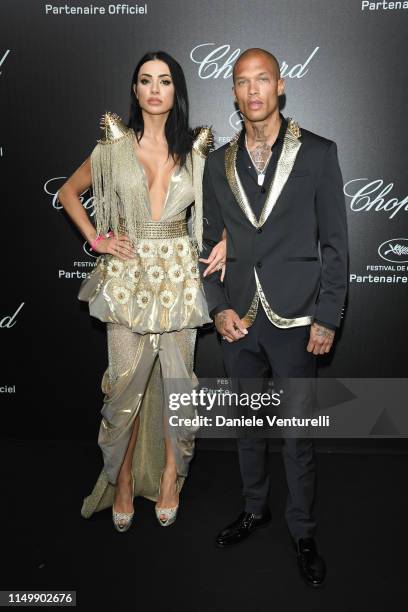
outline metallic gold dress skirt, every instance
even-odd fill
[[[81,511],[83,517],[88,518],[95,512],[111,506],[113,502],[117,477],[126,452],[136,418],[140,416],[139,429],[131,468],[135,478],[135,496],[139,495],[157,501],[160,475],[165,463],[165,450],[164,437],[170,413],[167,399],[170,393],[189,393],[197,381],[193,372],[193,364],[196,329],[188,329],[160,334],[138,334],[121,325],[107,323],[109,365],[102,378],[102,389],[105,395],[98,441],[103,454],[104,466],[91,494],[85,498]],[[195,428],[167,428],[175,456],[179,480],[183,484],[194,449]],[[192,417],[195,413],[188,406],[177,410],[178,416]]]

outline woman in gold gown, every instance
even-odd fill
[[[90,314],[107,323],[108,365],[102,380],[104,399],[98,442],[103,454],[103,468],[91,493],[84,500],[80,514],[87,518],[95,512],[111,506],[114,525],[118,531],[126,531],[133,521],[133,497],[140,495],[156,502],[156,515],[161,526],[171,525],[176,517],[180,493],[194,450],[195,427],[169,427],[169,394],[190,392],[197,382],[192,368],[197,327],[211,321],[198,271],[198,253],[202,246],[202,176],[206,156],[213,143],[210,128],[199,128],[192,132],[188,126],[188,101],[185,81],[181,66],[165,52],[147,53],[139,62],[132,78],[130,119],[126,127],[116,114],[107,113],[101,118],[102,135],[91,155],[64,184],[59,193],[60,202],[99,257],[92,273],[81,285],[79,299],[88,301]],[[94,195],[96,227],[90,221],[79,200],[79,195],[92,185]],[[225,264],[225,241],[221,241],[211,252],[208,274]],[[176,414],[180,417],[193,417],[195,412],[192,406],[181,406]],[[187,213],[191,209],[192,224],[188,233]]]

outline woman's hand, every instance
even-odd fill
[[[119,259],[124,260],[132,259],[136,255],[131,242],[127,236],[120,234],[118,235],[114,235],[108,238],[101,239],[92,247],[94,251],[101,254],[106,253],[111,254]]]
[[[227,254],[226,238],[223,238],[218,244],[214,246],[208,258],[207,259],[199,258],[199,261],[209,264],[202,275],[205,276],[221,269],[221,274],[220,278],[221,282],[224,280],[226,265],[226,252]]]

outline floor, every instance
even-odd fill
[[[280,452],[270,452],[270,470],[273,475],[270,505],[273,517],[272,524],[235,548],[221,551],[214,546],[215,534],[241,512],[240,479],[236,454],[227,450],[211,449],[199,440],[189,477],[182,491],[180,510],[176,523],[168,528],[161,528],[155,517],[153,503],[143,498],[135,498],[135,522],[126,534],[117,533],[113,528],[110,510],[104,510],[85,520],[80,514],[82,499],[91,489],[101,466],[101,458],[96,445],[83,442],[30,442],[8,440],[1,444],[2,513],[3,519],[1,589],[31,589],[76,590],[78,609],[146,610],[147,605],[165,611],[221,612],[290,611],[301,605],[302,612],[315,610],[340,611],[382,610],[393,602],[402,602],[408,597],[407,564],[408,536],[406,527],[408,504],[407,483],[408,453],[332,453],[327,447],[318,453],[318,491],[316,513],[319,520],[317,542],[329,568],[325,588],[315,591],[301,581],[283,516],[286,494],[286,488]]]

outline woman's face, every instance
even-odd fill
[[[174,104],[174,97],[175,89],[168,65],[164,62],[160,60],[152,60],[144,63],[141,67],[136,82],[133,87],[140,106],[146,112],[157,115],[170,112]]]

